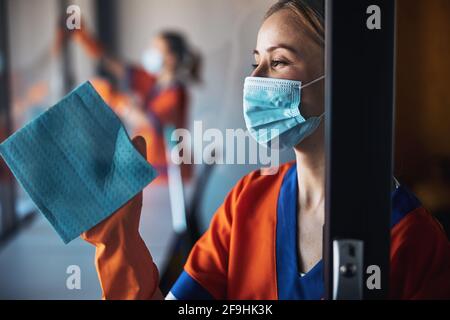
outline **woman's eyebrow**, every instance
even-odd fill
[[[295,48],[291,46],[284,44],[280,44],[273,46],[266,49],[267,52],[271,52],[278,49],[285,49],[292,52],[296,54],[299,54],[298,50]],[[253,54],[258,55],[260,54],[258,50],[254,49],[256,50],[253,50]]]

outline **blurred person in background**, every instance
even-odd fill
[[[121,106],[132,104],[127,93],[131,93],[143,116],[139,116],[138,111],[132,121],[135,129],[133,133],[142,136],[146,139],[148,148],[148,160],[157,170],[159,174],[157,181],[165,183],[167,178],[166,143],[164,133],[164,127],[186,128],[189,108],[188,84],[201,82],[200,72],[201,66],[201,58],[191,47],[181,33],[173,31],[162,31],[151,40],[142,54],[140,65],[132,65],[108,54],[96,40],[82,28],[73,32],[68,32],[76,42],[81,44],[92,57],[100,59],[101,65],[121,83],[124,90],[115,90],[111,84],[102,79],[92,80],[93,84],[108,104],[112,106],[119,115],[124,115],[127,111],[121,110]],[[192,174],[192,167],[188,164],[181,164],[181,173],[184,181],[189,180]],[[122,103],[127,99],[129,103]]]

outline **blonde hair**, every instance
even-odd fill
[[[306,30],[317,43],[322,46],[324,45],[325,39],[324,21],[323,14],[319,13],[318,10],[309,5],[303,0],[280,0],[272,6],[266,13],[265,18],[266,19],[277,12],[284,9],[290,10],[292,12],[298,17],[298,21],[301,25],[306,27]]]

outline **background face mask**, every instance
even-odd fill
[[[156,74],[160,73],[163,67],[163,64],[164,60],[163,56],[157,49],[151,48],[145,50],[142,56],[142,60],[141,62],[144,69],[148,72],[152,74]]]
[[[301,89],[321,80],[325,77],[323,76],[303,86],[301,82],[297,81],[280,79],[253,77],[246,77],[244,87],[244,116],[247,127],[250,133],[257,142],[263,145],[279,149],[286,149],[294,147],[317,129],[324,115],[305,119],[301,112]]]

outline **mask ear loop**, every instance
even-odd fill
[[[301,89],[303,89],[320,81],[324,79],[325,79],[326,76],[324,75],[310,82],[303,86],[301,86]]]
[[[301,86],[301,90],[322,80],[325,79],[326,76],[324,75],[310,82],[303,86]],[[320,123],[322,121],[325,116],[325,112],[324,112],[319,116],[317,117]]]

